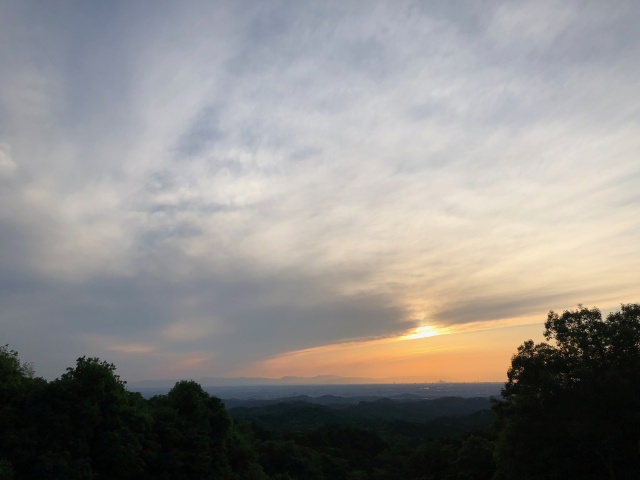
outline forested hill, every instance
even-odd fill
[[[452,453],[472,448],[479,452],[475,462],[476,478],[487,478],[493,467],[491,434],[485,431],[494,418],[489,399],[452,397],[433,400],[395,400],[379,398],[352,404],[352,400],[332,398],[329,405],[314,404],[297,397],[272,401],[230,400],[235,406],[227,411],[221,400],[208,394],[194,381],[180,381],[166,394],[144,399],[140,393],[130,392],[115,372],[115,366],[95,358],[82,357],[58,379],[50,382],[34,377],[30,365],[21,363],[16,353],[4,346],[0,351],[0,429],[0,479],[216,479],[320,479],[395,478],[394,473],[404,469],[404,478],[418,478],[423,468],[419,459],[427,451],[439,457],[447,452],[434,471],[457,471],[461,467]],[[462,436],[476,430],[476,435]]]
[[[399,440],[415,442],[431,438],[453,437],[476,430],[486,429],[492,424],[495,417],[491,409],[491,404],[489,398],[471,398],[447,397],[431,400],[400,401],[382,398],[371,401],[362,401],[357,404],[335,403],[324,405],[296,397],[269,401],[239,401],[243,406],[233,406],[228,410],[232,418],[239,423],[250,423],[261,428],[285,432],[298,431],[309,431],[327,424],[355,427],[376,432],[387,440]],[[237,403],[226,401],[227,405]]]

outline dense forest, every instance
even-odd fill
[[[226,407],[221,400],[207,393],[195,381],[180,381],[166,394],[146,399],[139,393],[128,391],[113,365],[97,358],[82,357],[59,378],[51,382],[35,377],[32,364],[21,362],[16,351],[0,346],[0,479],[380,479],[588,479],[640,479],[640,304],[629,304],[603,318],[598,309],[580,308],[560,314],[550,312],[545,325],[546,343],[524,342],[513,357],[501,399],[449,399],[405,401],[380,400],[347,406],[324,406],[303,401],[273,402],[263,405]]]

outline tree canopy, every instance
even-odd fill
[[[536,344],[532,341],[526,341],[512,358],[503,394],[504,400],[496,403],[501,431],[496,451],[500,478],[517,479],[563,479],[567,478],[596,479],[640,479],[640,304],[629,304],[603,318],[599,309],[581,307],[561,313],[551,311],[546,321],[544,335],[547,342]]]
[[[273,405],[278,415],[269,415],[268,409],[258,406],[252,415],[231,417],[221,400],[211,395],[194,381],[179,381],[165,394],[145,399],[139,393],[129,392],[112,364],[94,357],[81,357],[57,379],[50,382],[33,377],[33,368],[25,368],[15,351],[4,346],[0,351],[0,480],[45,479],[137,479],[312,480],[390,480],[399,478],[429,480],[489,480],[494,468],[492,458],[493,440],[486,431],[477,431],[477,421],[457,398],[423,401],[430,404],[411,406],[399,400],[392,409],[393,400],[360,403],[356,411],[341,404],[334,407],[345,415],[322,416],[320,406],[299,402]],[[479,408],[486,408],[488,402],[470,401]],[[397,413],[404,410],[407,415],[398,420]],[[428,409],[434,418],[426,422]],[[486,428],[492,415],[482,424]],[[412,417],[408,412],[423,412]]]

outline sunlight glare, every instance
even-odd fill
[[[446,333],[446,329],[440,329],[430,325],[425,325],[416,328],[413,332],[407,335],[401,337],[402,340],[408,340],[424,338],[432,337]]]

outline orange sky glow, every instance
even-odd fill
[[[457,329],[443,329],[443,333],[435,333],[437,329],[430,327],[406,336],[332,345],[290,352],[274,357],[252,368],[251,373],[268,377],[276,377],[287,371],[289,375],[310,376],[340,372],[342,376],[375,378],[387,381],[423,381],[430,382],[442,380],[463,382],[484,381],[504,381],[511,357],[520,344],[529,339],[542,341],[542,323],[492,327],[485,325],[468,326]],[[419,336],[429,330],[429,335]]]

